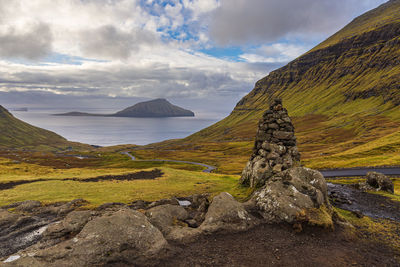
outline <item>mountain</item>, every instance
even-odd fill
[[[304,163],[312,167],[321,168],[344,166],[383,165],[400,165],[400,29],[400,0],[392,0],[357,18],[337,33],[308,52],[281,68],[274,71],[257,82],[254,89],[239,102],[228,117],[205,129],[187,138],[174,143],[164,144],[160,147],[168,149],[165,145],[174,146],[212,142],[243,142],[241,153],[250,155],[251,142],[256,134],[257,122],[264,112],[275,98],[281,98],[290,115],[293,119]],[[231,147],[238,153],[238,144]]]
[[[6,109],[0,105],[0,148],[12,148],[43,149],[64,149],[70,147],[84,147],[84,145],[67,141],[66,139],[50,131],[33,126],[16,118]]]
[[[60,114],[54,114],[60,116],[97,116],[120,117],[194,117],[195,115],[192,111],[188,110],[182,108],[172,104],[165,99],[156,99],[152,100],[138,103],[133,106],[127,108],[114,114],[94,114],[78,112],[72,112]]]

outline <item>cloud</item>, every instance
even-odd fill
[[[307,51],[309,47],[302,45],[283,43],[275,43],[270,45],[264,45],[254,49],[250,49],[248,52],[241,55],[239,57],[250,63],[262,62],[267,63],[285,63],[290,61],[298,57]]]
[[[23,25],[23,30],[17,28],[12,26],[10,27],[5,27],[0,33],[0,57],[11,58],[19,58],[31,60],[36,60],[40,58],[44,57],[48,55],[52,52],[52,45],[53,37],[49,25],[42,23],[34,23],[31,25]]]
[[[321,34],[325,35],[330,34],[337,30],[347,22],[357,13],[359,14],[368,9],[374,7],[379,3],[386,2],[383,0],[334,0],[250,0],[221,0],[220,6],[215,10],[210,27],[210,33],[214,40],[223,45],[230,44],[236,44],[272,42],[291,36],[300,36],[310,38],[310,35]]]
[[[90,57],[116,59],[126,59],[134,52],[138,51],[142,45],[151,45],[157,43],[157,36],[149,31],[140,29],[135,29],[128,32],[124,32],[111,25],[106,25],[96,29],[83,31],[79,34],[80,48],[84,54]]]

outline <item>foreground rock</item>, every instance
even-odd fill
[[[267,180],[275,174],[288,169],[296,165],[300,160],[300,156],[296,144],[296,138],[294,134],[294,128],[286,109],[282,107],[282,101],[277,99],[271,107],[264,114],[259,123],[258,129],[252,155],[250,159],[242,173],[241,184],[253,187],[260,187],[264,185]]]
[[[209,208],[204,221],[200,227],[202,231],[210,232],[225,231],[234,232],[247,230],[257,224],[257,220],[252,216],[248,212],[243,204],[236,201],[233,196],[228,193],[224,192],[215,197],[214,198]]]
[[[277,174],[270,178],[262,188],[254,193],[252,198],[264,218],[269,222],[279,223],[284,222],[295,224],[308,223],[306,224],[317,225],[329,228],[333,228],[332,211],[329,201],[327,191],[327,185],[324,178],[320,172],[308,168],[296,167]]]
[[[33,250],[27,251],[23,257],[11,264],[18,266],[90,266],[105,265],[119,262],[132,265],[146,263],[166,249],[167,243],[160,231],[149,222],[145,215],[139,212],[128,209],[122,209],[110,214],[105,214],[88,222],[83,228],[81,232],[71,239],[67,240],[47,249],[35,251]]]

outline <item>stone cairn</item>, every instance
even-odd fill
[[[295,166],[300,160],[300,155],[297,148],[296,139],[293,125],[286,109],[282,107],[282,102],[280,99],[276,99],[270,109],[265,112],[259,123],[258,129],[252,155],[243,172],[240,180],[241,184],[253,187],[260,187],[264,185],[267,180],[275,174]]]

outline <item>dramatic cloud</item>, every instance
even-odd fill
[[[359,13],[386,1],[380,0],[373,1],[369,0],[261,0],[221,0],[220,7],[214,12],[211,28],[211,35],[219,44],[238,44],[260,42],[258,43],[275,41],[292,35],[321,34],[332,33],[347,22],[355,13]]]
[[[33,60],[46,56],[50,54],[52,49],[52,34],[48,25],[41,23],[33,23],[33,25],[23,25],[23,30],[13,27],[5,27],[0,33],[0,57],[11,58],[22,58],[26,59]]]
[[[93,57],[113,59],[126,59],[130,56],[132,52],[137,52],[142,45],[152,45],[158,41],[157,36],[149,31],[138,29],[128,32],[124,32],[111,25],[106,25],[97,29],[84,31],[79,35],[80,47],[83,53],[88,56]]]

